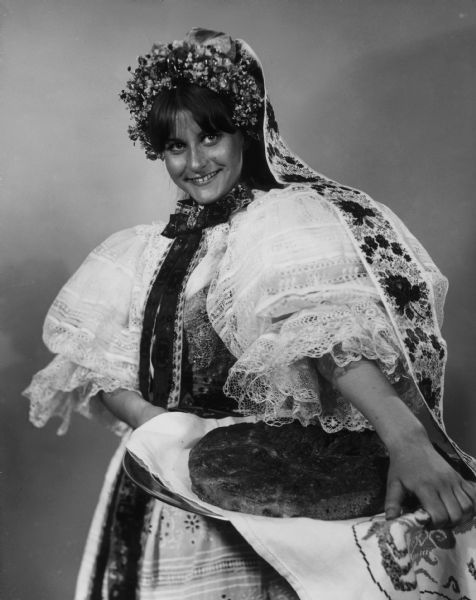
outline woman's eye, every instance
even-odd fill
[[[218,133],[210,133],[203,136],[203,142],[208,145],[212,145],[216,143],[220,138],[220,134]]]
[[[165,146],[165,150],[175,154],[180,153],[184,148],[184,144],[180,142],[176,141],[172,142],[168,142]]]

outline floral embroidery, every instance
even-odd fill
[[[425,376],[418,383],[419,389],[428,405],[430,409],[435,410],[440,397],[441,397],[441,387],[435,384],[429,376]]]
[[[381,562],[395,590],[408,591],[417,588],[414,567],[418,564],[418,571],[425,574],[427,578],[437,583],[425,569],[419,564],[423,561],[431,567],[437,566],[438,560],[436,553],[439,550],[453,550],[456,545],[456,539],[452,530],[428,530],[425,526],[429,518],[423,515],[419,517],[415,515],[411,518],[403,516],[397,521],[375,520],[370,526],[367,532],[363,537],[364,541],[376,536],[381,558]],[[398,542],[395,536],[398,535]]]
[[[415,560],[419,563],[422,559],[431,565],[435,565],[437,561],[434,555],[435,550],[440,549],[448,550],[454,548],[456,544],[456,539],[452,530],[436,530],[418,529],[418,534],[412,537],[409,547],[410,552]]]
[[[363,206],[357,202],[350,200],[340,200],[335,203],[342,209],[342,210],[350,214],[357,225],[363,225],[365,221],[371,217],[375,217],[376,216],[375,212],[371,209]],[[369,227],[374,227],[373,223],[369,220],[367,223]]]
[[[375,203],[365,194],[337,184],[325,186],[320,182],[311,186],[334,205],[348,227],[369,268],[369,273],[380,287],[382,298],[400,333],[402,345],[413,371],[416,383],[426,402],[436,418],[441,422],[442,379],[443,379],[446,354],[446,346],[444,340],[440,338],[438,326],[433,312],[429,286],[417,262],[413,260],[398,237],[396,232]]]
[[[185,529],[189,530],[192,534],[199,530],[200,528],[200,520],[196,514],[187,514],[184,520],[185,528]]]
[[[398,310],[402,314],[409,303],[420,301],[425,295],[425,293],[427,298],[426,283],[412,285],[406,277],[397,275],[387,275],[382,282],[384,288],[391,297],[393,298]]]
[[[365,540],[373,536],[377,537],[378,547],[380,551],[382,564],[394,588],[401,591],[408,591],[416,589],[417,584],[414,578],[405,579],[412,571],[412,562],[410,553],[406,547],[399,549],[391,532],[391,522],[383,521],[376,521],[370,527],[363,539]]]
[[[418,597],[429,597],[434,594],[446,600],[471,600],[467,594],[470,587],[464,572],[466,568],[476,581],[476,566],[473,559],[467,560],[465,543],[460,546],[458,537],[475,528],[475,520],[451,530],[428,530],[429,515],[423,509],[413,513],[405,514],[393,521],[386,521],[382,516],[377,516],[366,522],[362,522],[353,526],[356,543],[366,563],[372,578],[388,598],[393,598],[392,590],[409,591],[413,589],[420,591]],[[380,555],[380,563],[383,568],[383,573],[371,566],[374,554]],[[450,564],[454,567],[447,571]]]

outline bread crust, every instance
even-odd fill
[[[388,459],[383,445],[375,432],[340,432],[328,435],[319,425],[305,427],[296,422],[278,428],[261,423],[242,423],[214,429],[202,438],[190,452],[189,468],[193,491],[203,500],[225,509],[249,514],[279,517],[307,517],[329,520],[344,519],[375,514],[383,510],[388,466]]]

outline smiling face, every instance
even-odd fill
[[[198,204],[205,205],[213,203],[230,191],[239,180],[241,175],[243,162],[243,137],[241,132],[229,133],[221,131],[211,133],[203,131],[193,118],[189,111],[182,111],[177,114],[174,131],[165,144],[164,157],[166,167],[169,174],[176,185],[192,197]]]

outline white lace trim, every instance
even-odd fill
[[[375,360],[390,382],[398,385],[400,393],[413,411],[419,408],[418,395],[413,393],[406,378],[401,354],[395,335],[381,306],[374,301],[358,302],[348,305],[321,304],[313,309],[301,311],[274,325],[270,330],[259,337],[242,355],[231,369],[224,391],[239,402],[240,409],[247,414],[255,414],[269,423],[280,424],[297,419],[306,425],[318,418],[326,431],[333,432],[341,429],[358,430],[371,427],[362,414],[318,376],[313,360],[330,354],[335,363],[342,367],[361,358]]]
[[[120,387],[136,391],[136,388],[127,386],[124,381],[102,376],[86,368],[77,365],[62,356],[57,356],[50,362],[48,366],[35,375],[29,387],[23,392],[30,400],[30,420],[36,427],[42,427],[53,417],[60,418],[62,422],[57,431],[60,436],[68,430],[73,412],[77,412],[88,418],[96,418],[116,434],[122,435],[128,431],[129,427],[114,416],[97,397],[99,391],[111,392]]]

